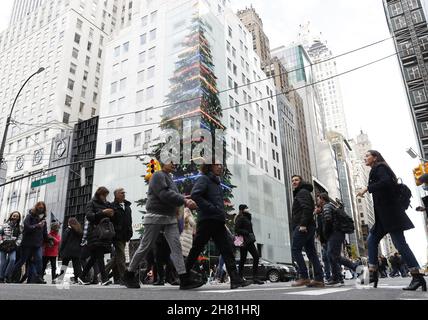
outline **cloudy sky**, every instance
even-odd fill
[[[409,147],[415,147],[416,145],[400,71],[396,58],[392,57],[376,64],[340,77],[349,130],[352,138],[362,130],[368,133],[375,149],[380,150],[400,178],[401,176],[405,183],[413,187],[412,168],[418,164],[416,160],[410,158],[404,151]],[[299,25],[310,21],[315,33],[320,31],[335,55],[390,37],[383,10],[382,1],[366,0],[353,1],[333,0],[231,0],[234,9],[241,9],[253,5],[263,20],[265,31],[269,38],[272,48],[289,44],[296,40]],[[388,41],[374,47],[337,59],[339,73],[392,54],[395,50],[392,42]],[[409,209],[408,214],[418,229],[406,232],[407,239],[421,263],[427,263],[427,246],[422,214]],[[7,27],[13,0],[2,0],[2,9],[0,13],[0,31]],[[414,196],[418,191],[414,190]]]

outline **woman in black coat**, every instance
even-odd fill
[[[379,243],[385,235],[389,233],[394,245],[408,265],[412,275],[412,281],[409,286],[402,289],[415,291],[421,286],[423,291],[426,291],[426,283],[423,277],[419,272],[420,267],[413,253],[409,247],[404,236],[404,231],[415,228],[413,224],[405,212],[398,203],[397,186],[398,182],[397,178],[382,156],[378,151],[371,150],[366,153],[365,161],[366,165],[371,167],[368,187],[356,195],[362,198],[366,192],[372,193],[375,215],[375,224],[370,231],[368,239],[368,247],[370,282],[374,282],[376,288],[378,280],[378,247]]]
[[[249,251],[253,259],[253,283],[258,284],[264,284],[264,282],[258,279],[258,271],[259,259],[260,257],[257,249],[255,245],[256,239],[253,230],[252,221],[252,217],[250,213],[247,205],[240,205],[239,209],[239,213],[235,221],[235,232],[238,236],[242,236],[244,241],[243,245],[240,248],[240,253],[239,274],[242,278],[244,275],[244,267],[247,257]]]
[[[107,202],[107,198],[109,191],[104,187],[99,187],[96,192],[93,199],[87,204],[86,211],[86,218],[89,222],[89,225],[87,239],[87,247],[90,253],[90,259],[86,264],[79,278],[79,284],[88,285],[91,283],[84,280],[92,267],[97,263],[102,279],[102,285],[106,286],[112,283],[110,282],[105,267],[104,257],[105,253],[111,252],[112,240],[102,240],[98,238],[96,230],[101,221],[107,218],[111,218],[114,214],[111,204]]]
[[[81,266],[80,262],[81,250],[81,242],[83,233],[82,228],[80,224],[75,217],[68,220],[68,227],[64,231],[62,237],[61,245],[59,254],[62,260],[61,274],[59,275],[62,276],[66,272],[69,262],[71,261],[73,266],[74,276],[74,282],[77,283],[81,273]]]

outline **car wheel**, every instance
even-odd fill
[[[272,282],[279,282],[280,278],[279,272],[275,270],[273,270],[269,272],[268,277],[269,281]]]

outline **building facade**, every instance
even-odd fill
[[[254,8],[250,7],[243,10],[239,10],[237,15],[251,34],[253,41],[253,50],[257,53],[261,60],[261,66],[267,77],[272,78],[276,87],[277,101],[277,107],[279,115],[280,136],[281,140],[284,178],[287,197],[287,207],[289,215],[290,229],[292,233],[291,216],[293,197],[291,182],[292,176],[296,174],[302,175],[306,181],[312,182],[312,178],[310,174],[309,156],[308,152],[301,152],[308,150],[306,135],[300,138],[299,132],[307,130],[304,127],[299,129],[299,125],[304,125],[304,121],[299,121],[298,116],[305,116],[302,113],[298,114],[297,108],[302,108],[301,99],[295,91],[292,91],[288,79],[288,74],[284,66],[277,57],[271,57],[270,50],[269,39],[264,32],[262,20],[256,12]],[[288,94],[292,92],[294,93],[292,102],[288,100]],[[306,148],[299,149],[304,143]]]
[[[10,20],[10,25],[12,25],[20,20],[25,18],[34,11],[38,9],[43,3],[46,0],[15,0],[12,8],[12,12]]]
[[[253,214],[253,222],[259,248],[265,258],[276,261],[291,261],[288,228],[288,213],[278,199],[286,199],[280,140],[279,117],[273,82],[268,80],[255,84],[251,83],[266,77],[261,67],[260,59],[253,50],[251,35],[229,7],[229,2],[212,0],[163,0],[159,1],[143,1],[138,14],[129,27],[124,29],[108,46],[106,53],[106,71],[103,82],[103,92],[97,152],[105,155],[122,153],[129,154],[148,154],[164,132],[160,128],[161,119],[172,115],[163,113],[165,101],[169,101],[176,88],[174,84],[189,80],[189,70],[195,70],[193,65],[183,69],[183,64],[196,63],[199,70],[194,76],[201,88],[207,85],[201,72],[206,72],[206,67],[200,68],[199,55],[191,58],[187,55],[197,49],[203,57],[209,56],[215,76],[223,113],[221,121],[226,127],[226,135],[228,158],[228,167],[232,174],[232,182],[235,187],[232,201],[235,208],[242,203],[247,203]],[[123,187],[128,191],[127,197],[133,202],[145,197],[147,188],[142,177],[145,173],[146,167],[138,158],[126,160],[96,163],[94,183],[113,189],[118,186]],[[134,231],[140,228],[142,215],[139,208],[133,205]],[[189,43],[193,43],[192,31],[201,29],[205,32],[198,45],[189,47]],[[198,114],[202,112],[196,104],[191,114]],[[171,105],[181,104],[183,96]],[[190,108],[191,103],[182,108]],[[177,115],[186,119],[185,115]]]
[[[115,0],[85,2],[87,1],[70,0],[72,1],[45,1],[23,18],[18,20],[0,35],[0,127],[4,127],[12,102],[23,82],[31,74],[43,66],[46,70],[33,78],[24,89],[17,102],[12,117],[12,125],[9,129],[5,153],[7,164],[6,180],[12,180],[48,167],[53,138],[63,131],[73,131],[73,126],[80,121],[88,119],[97,114],[100,101],[102,82],[104,48],[112,32],[117,28],[122,8],[129,8],[128,2]],[[22,179],[8,185],[3,189],[0,219],[13,210],[24,212],[38,201],[45,199],[46,187],[42,186],[36,190],[31,190],[31,184],[36,178]]]

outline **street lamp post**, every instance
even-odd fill
[[[25,86],[35,75],[39,74],[45,70],[45,68],[41,67],[38,71],[31,75],[23,84],[17,94],[14,101],[10,111],[10,113],[7,119],[2,141],[0,149],[0,167],[5,162],[4,153],[8,130],[10,125],[13,112],[15,105],[20,94]]]

